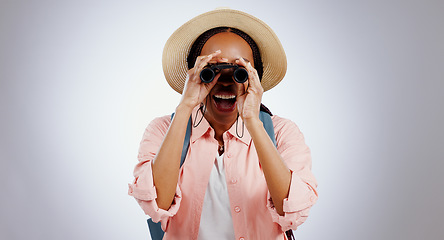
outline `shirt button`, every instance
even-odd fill
[[[245,240],[245,238],[244,237],[240,237],[239,240]]]
[[[236,179],[232,179],[231,182],[232,184],[236,184],[237,182],[237,180]]]
[[[234,209],[236,213],[239,213],[241,210],[242,209],[238,206],[237,205]]]
[[[231,153],[227,153],[227,157],[230,158],[232,157],[232,154]]]

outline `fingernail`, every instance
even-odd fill
[[[221,50],[217,50],[216,53],[222,52],[221,51]]]

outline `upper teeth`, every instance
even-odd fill
[[[234,95],[213,95],[217,98],[224,99],[233,99],[237,97]]]

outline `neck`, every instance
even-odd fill
[[[215,133],[215,139],[220,143],[218,144],[223,145],[223,133],[224,133],[231,128],[234,123],[235,123],[237,119],[237,115],[234,115],[234,117],[230,116],[225,119],[223,120],[225,121],[218,121],[214,118],[211,116],[207,116],[207,114],[206,113],[205,117],[208,122],[209,122],[210,126],[214,129]]]

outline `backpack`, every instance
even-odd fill
[[[259,117],[262,122],[267,133],[275,146],[276,146],[276,142],[273,124],[270,114],[266,112],[261,110],[259,116]],[[162,240],[163,236],[164,236],[164,232],[161,227],[161,222],[154,223],[150,217],[147,221],[152,240]],[[181,158],[180,167],[183,165],[190,143],[191,130],[192,126],[192,120],[190,116],[187,127],[182,150]],[[292,230],[288,230],[286,233],[288,239],[294,239],[293,233]],[[171,119],[173,119],[174,113],[171,115]],[[291,235],[293,238],[290,238]]]

